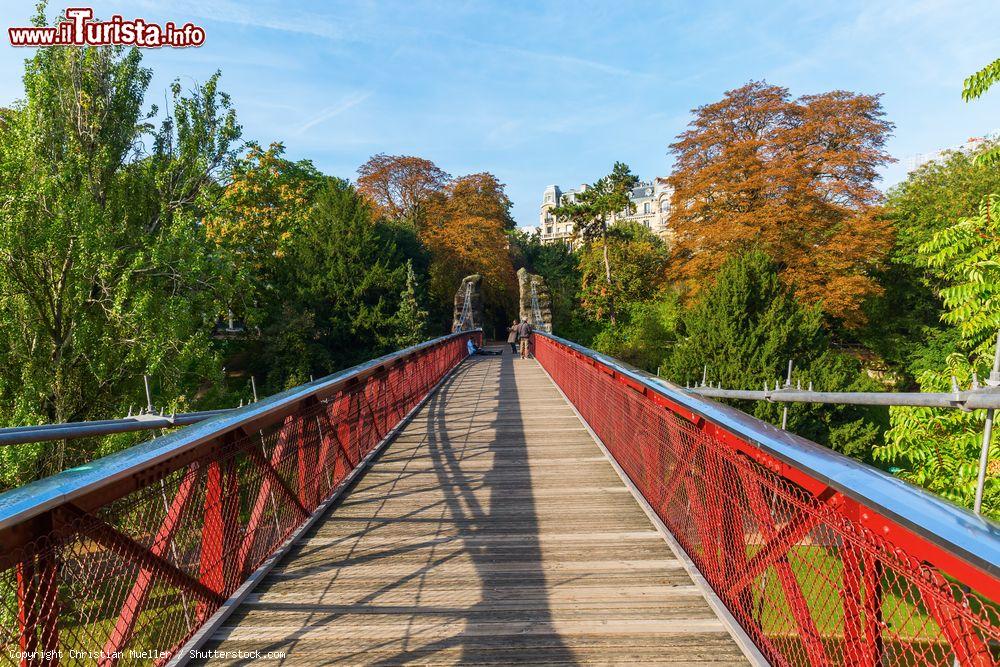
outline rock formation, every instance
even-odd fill
[[[483,323],[481,290],[482,276],[477,274],[464,277],[455,295],[454,304],[452,331],[466,330],[482,327]],[[467,291],[469,295],[469,312],[463,315]]]
[[[529,273],[525,268],[520,268],[517,273],[519,285],[519,318],[527,318],[528,322],[536,329],[552,333],[551,295],[550,291],[542,276]],[[532,300],[532,290],[533,286],[537,298],[539,314],[535,316]]]

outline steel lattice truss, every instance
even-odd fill
[[[199,441],[176,446],[172,457],[92,488],[77,489],[72,499],[38,511],[0,514],[0,664],[55,664],[54,653],[60,651],[64,662],[106,665],[161,662],[176,652],[220,607],[326,500],[341,490],[348,478],[404,418],[464,356],[468,333],[442,338],[299,392],[297,397],[248,407],[222,419],[226,426]],[[129,649],[154,652],[151,656],[134,656]],[[35,497],[45,497],[45,486],[39,486]],[[155,440],[168,448],[170,437]]]
[[[881,473],[726,407],[666,386],[581,347],[540,332],[533,337],[534,353],[761,653],[775,665],[994,665],[1000,660],[1000,528]],[[177,653],[263,565],[350,481],[417,405],[465,358],[466,339],[482,335],[478,330],[437,339],[301,387],[129,450],[0,496],[0,664],[54,664],[57,650],[66,664],[161,664]],[[130,655],[136,647],[153,654]]]
[[[865,489],[853,493],[769,452],[736,429],[729,429],[656,390],[656,384],[553,337],[536,336],[534,353],[695,564],[719,598],[767,660],[775,664],[814,665],[995,665],[1000,657],[1000,585],[996,562],[970,562],[953,549],[858,499]],[[956,520],[983,529],[990,540],[990,523],[952,507]],[[981,545],[987,553],[996,549],[997,529],[992,525],[992,545]],[[845,457],[829,452],[832,461],[850,469]],[[912,488],[922,500],[944,504]],[[759,423],[762,435],[775,428]]]

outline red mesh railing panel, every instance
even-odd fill
[[[85,512],[71,502],[32,519],[16,530],[31,531],[33,538],[14,549],[0,543],[0,664],[161,664],[182,645],[258,567],[340,487],[351,472],[466,354],[465,336],[449,338],[386,365],[386,369],[343,385],[329,395],[281,416],[274,425],[249,434],[231,431],[199,447],[195,457],[162,477],[154,475],[133,492]]]
[[[1000,582],[987,575],[975,578],[975,584],[946,575],[926,556],[936,552],[901,526],[879,536],[869,529],[870,510],[702,418],[672,408],[634,380],[552,339],[535,335],[535,354],[699,569],[713,589],[764,656],[775,665],[994,665],[1000,657]]]

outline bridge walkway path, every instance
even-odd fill
[[[344,664],[681,663],[746,664],[743,655],[564,398],[536,361],[513,359],[507,350],[502,357],[470,357],[449,377],[342,500],[308,532],[215,633],[205,648],[231,654],[210,660],[213,664],[253,662],[233,656],[232,651],[285,652],[287,664]]]

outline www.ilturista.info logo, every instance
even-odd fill
[[[8,32],[11,45],[17,47],[121,45],[147,48],[174,47],[200,47],[206,39],[204,29],[190,22],[178,27],[173,21],[161,25],[139,18],[128,20],[119,15],[113,15],[109,21],[93,21],[93,8],[67,8],[55,27],[9,27]]]

